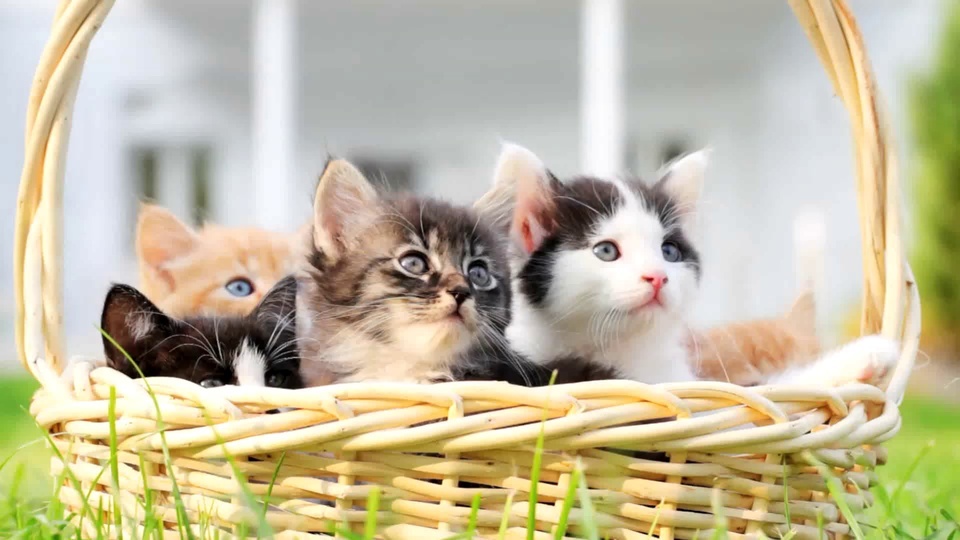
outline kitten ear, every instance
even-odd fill
[[[101,328],[106,335],[102,340],[108,366],[134,378],[139,377],[139,373],[129,361],[128,354],[143,371],[151,361],[151,353],[156,354],[157,345],[172,334],[173,329],[173,321],[136,289],[130,286],[117,284],[113,286],[107,294],[101,318]]]
[[[313,238],[314,247],[325,255],[334,259],[339,258],[344,248],[367,222],[376,217],[378,194],[373,186],[356,167],[342,159],[329,160],[322,174],[316,191],[314,207]]]
[[[251,315],[258,323],[271,326],[280,325],[295,325],[294,319],[296,311],[296,297],[298,288],[297,279],[293,274],[282,279],[273,286],[261,300]]]
[[[156,205],[144,203],[140,208],[136,236],[136,250],[141,267],[161,274],[167,264],[192,252],[197,245],[198,239],[194,230],[179,220],[175,215],[165,208]]]
[[[497,162],[494,175],[494,187],[473,205],[479,212],[501,230],[508,231],[512,241],[527,255],[536,250],[555,227],[554,187],[557,181],[538,157],[528,149],[511,143],[505,143]]]
[[[683,156],[666,165],[660,175],[658,186],[676,203],[680,222],[683,228],[690,231],[695,230],[701,195],[703,187],[706,168],[709,160],[710,150],[704,149]]]

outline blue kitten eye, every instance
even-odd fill
[[[606,262],[611,262],[620,258],[621,254],[616,244],[611,241],[602,241],[594,245],[593,250],[594,255],[599,259]]]
[[[267,374],[266,383],[268,387],[284,387],[287,382],[289,378],[289,373],[284,371],[275,371]]]
[[[245,297],[251,295],[254,291],[254,286],[247,278],[235,278],[227,283],[225,286],[226,290],[232,295],[236,297]]]
[[[664,259],[668,262],[680,262],[682,259],[682,252],[676,243],[668,241],[662,244],[662,252]]]
[[[200,385],[205,388],[211,388],[223,386],[226,384],[220,379],[214,378],[209,378],[200,382]]]
[[[493,281],[486,264],[481,261],[476,261],[469,265],[468,270],[468,277],[475,287],[482,288],[489,287]]]
[[[417,276],[421,275],[427,272],[429,266],[426,258],[423,254],[415,252],[409,252],[399,257],[399,264],[404,270],[410,274]]]

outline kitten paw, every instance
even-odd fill
[[[895,341],[879,335],[873,335],[860,338],[846,346],[833,375],[833,387],[853,382],[857,382],[874,385],[880,385],[895,366],[900,354],[899,346]]]

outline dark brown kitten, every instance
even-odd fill
[[[449,380],[473,358],[482,363],[484,354],[505,349],[503,330],[509,322],[509,274],[503,237],[495,232],[470,209],[427,198],[379,193],[353,165],[339,159],[328,163],[317,188],[310,277],[304,280],[299,324],[303,343],[304,373],[308,385],[340,381],[380,380],[426,382]]]
[[[242,316],[174,318],[165,314],[136,289],[126,285],[114,285],[107,295],[101,319],[101,327],[113,342],[105,336],[103,342],[107,363],[111,367],[133,378],[141,376],[127,358],[128,354],[146,377],[159,376],[183,378],[207,387],[227,385],[240,385],[297,388],[303,386],[299,371],[300,362],[296,338],[295,307],[297,284],[292,276],[280,281],[267,293],[251,314]]]

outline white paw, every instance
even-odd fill
[[[876,385],[880,385],[895,366],[900,354],[899,346],[895,341],[879,335],[864,336],[845,346],[837,352],[836,363],[830,377],[832,381],[832,387],[854,382]]]

